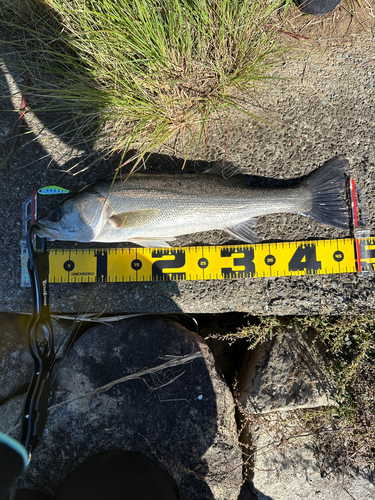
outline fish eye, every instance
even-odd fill
[[[61,218],[61,210],[58,208],[57,208],[50,211],[49,216],[52,221],[59,221]]]

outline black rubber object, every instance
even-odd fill
[[[145,456],[138,452],[115,450],[109,450],[97,454],[87,459],[70,472],[60,485],[55,500],[190,500],[177,484],[169,473]]]
[[[295,3],[302,12],[308,14],[320,16],[318,15],[324,15],[334,10],[341,2],[341,0],[294,0]]]

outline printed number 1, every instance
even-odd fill
[[[108,264],[108,258],[107,253],[108,252],[99,250],[94,252],[94,254],[97,260],[96,281],[97,282],[106,282],[107,280]]]
[[[316,256],[316,244],[306,244],[304,245],[300,245],[295,252],[289,263],[289,271],[302,271],[306,270],[307,274],[313,274],[317,271],[321,269],[321,261],[317,261]]]

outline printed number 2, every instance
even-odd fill
[[[316,260],[316,244],[308,244],[306,245],[300,245],[295,252],[289,263],[289,271],[302,271],[306,270],[307,274],[313,274],[317,271],[321,269],[321,261]]]
[[[176,269],[181,268],[185,265],[186,259],[185,252],[181,250],[156,250],[152,252],[152,257],[161,259],[162,257],[167,255],[171,258],[167,260],[160,260],[153,262],[152,267],[152,279],[157,281],[161,280],[166,281],[181,279],[186,279],[186,272],[164,272],[164,269]]]

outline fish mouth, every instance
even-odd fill
[[[35,234],[41,238],[45,238],[49,241],[53,241],[58,238],[58,237],[60,233],[59,229],[54,227],[44,225],[37,221],[36,221],[35,225],[34,234]]]
[[[77,241],[77,229],[64,230],[60,227],[54,224],[49,221],[44,222],[36,221],[35,224],[34,234],[40,237],[40,238],[44,238],[48,241],[62,240],[63,241]]]

